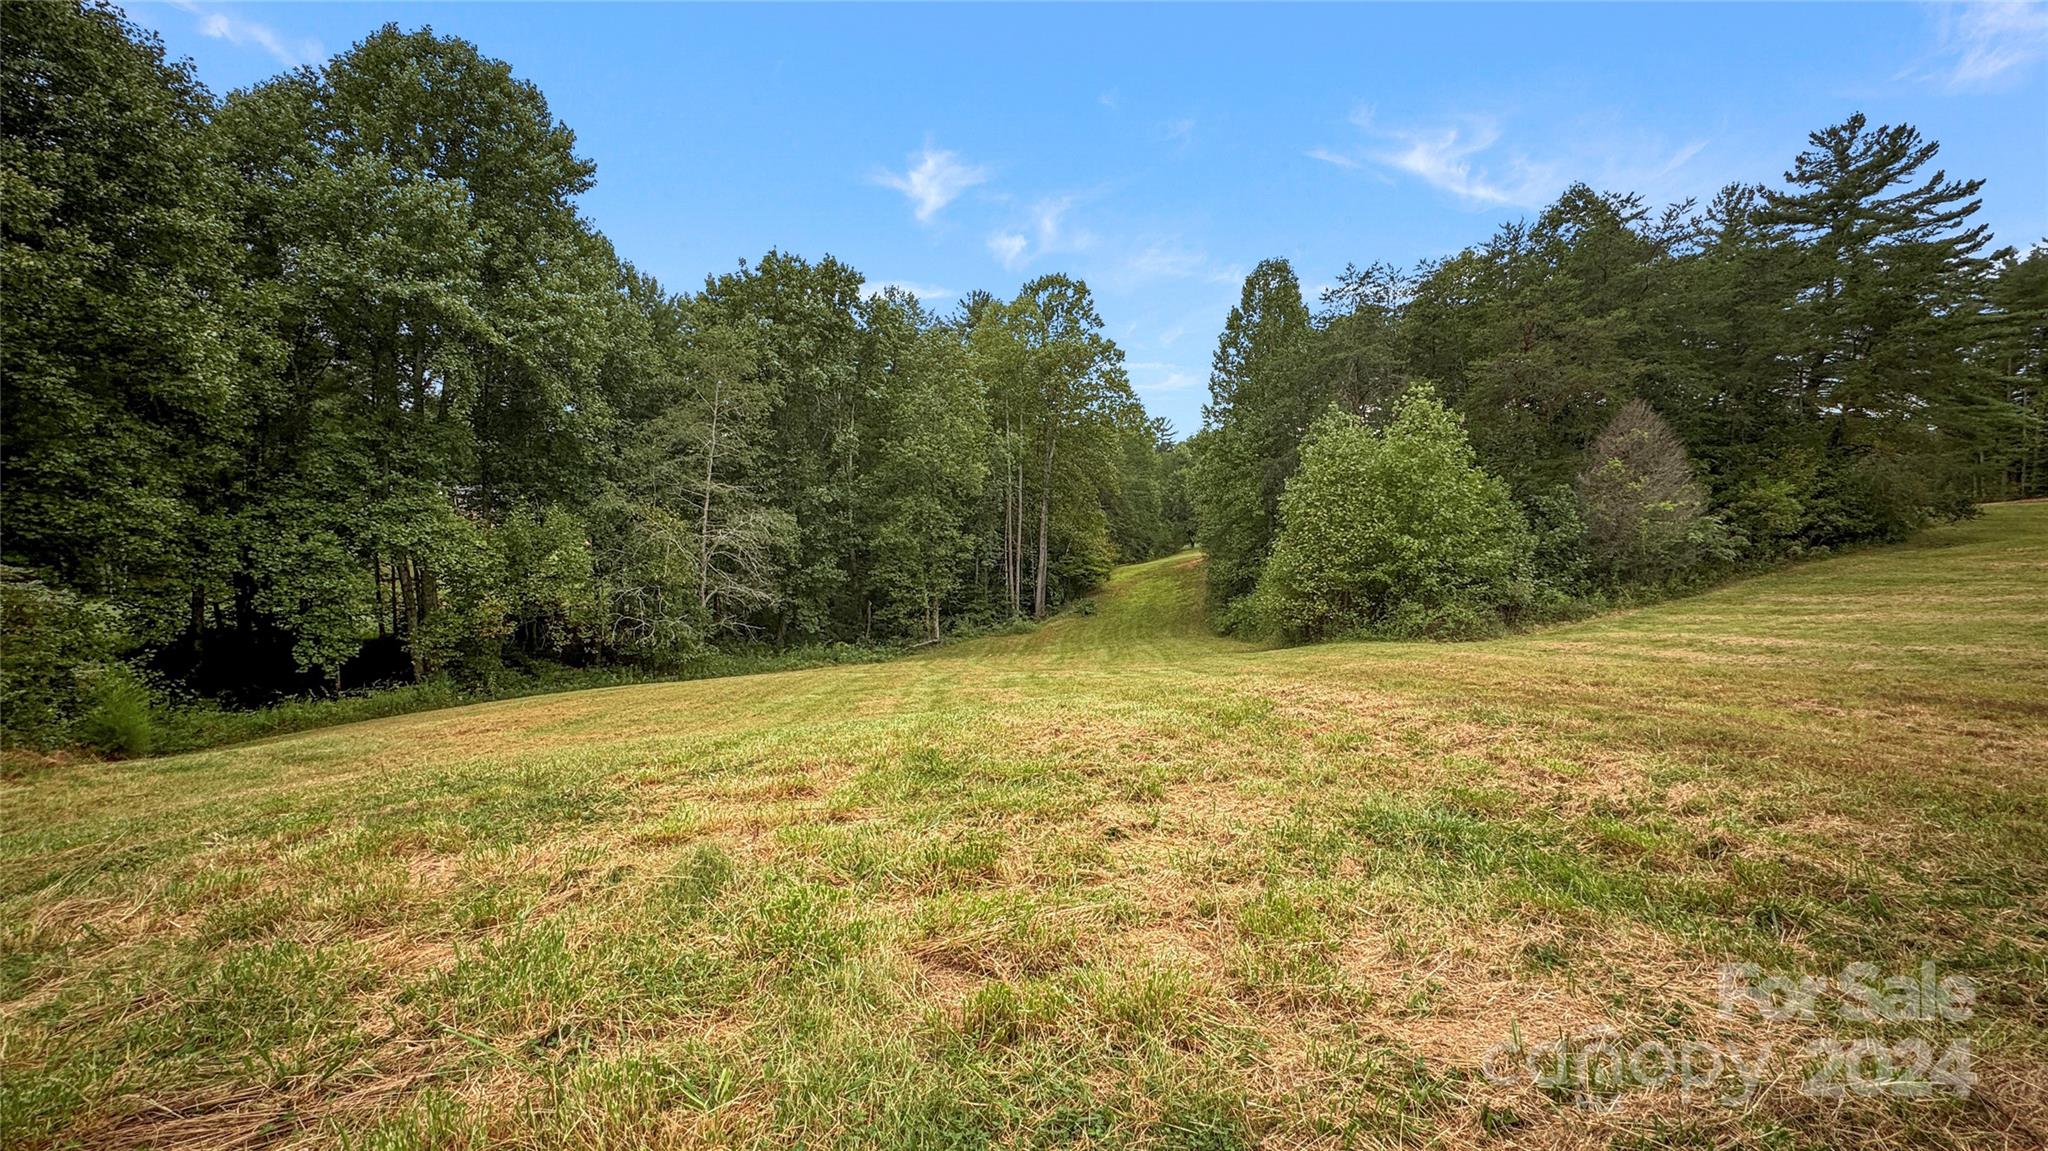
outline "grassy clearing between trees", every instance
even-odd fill
[[[0,788],[0,1137],[11,1146],[174,1147],[1099,1146],[2033,1146],[2048,1127],[2048,505],[2004,506],[1901,546],[1797,566],[1688,599],[1488,642],[1258,649],[1209,634],[1192,554],[1118,570],[1089,613],[892,662],[553,695],[396,717],[187,756],[49,771]],[[1487,1078],[1488,1051],[1579,1036],[1789,1048],[1842,1027],[1717,1013],[1720,964],[1829,975],[1858,960],[1906,974],[1928,961],[1977,981],[1970,1019],[1854,1033],[1971,1042],[1979,1085],[1968,1099],[1801,1095],[1799,1065],[1775,1068],[1749,1105],[1732,1108],[1656,1086],[1594,1092]]]

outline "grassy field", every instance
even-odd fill
[[[179,758],[51,771],[0,787],[0,1140],[11,1146],[764,1147],[2036,1146],[2048,1126],[2048,505],[2002,507],[1904,546],[1801,566],[1685,600],[1492,642],[1260,650],[1213,637],[1203,624],[1197,556],[1119,569],[1091,613],[890,663],[574,693],[392,718]],[[1968,1019],[1861,1024],[1718,1009],[1721,965],[1829,976],[1853,960],[1916,976],[1925,962],[1977,984]],[[1819,1096],[1801,1085],[1845,1081],[1817,1041],[1969,1044],[1974,1091],[1907,1097],[1918,1071],[1902,1064],[1888,1089]],[[1695,1086],[1602,1074],[1601,1045],[1735,1053],[1762,1071],[1744,1100],[1731,1071]],[[1555,1043],[1587,1056],[1550,1075]]]

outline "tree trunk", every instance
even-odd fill
[[[1007,441],[1009,430],[1007,416],[1004,424],[1006,445],[1003,455],[1003,474],[999,495],[1002,511],[1001,547],[1002,553],[999,565],[1005,594],[1008,600],[1008,610],[1014,612],[1015,603],[1014,584],[1012,573],[1013,536],[1015,529],[1011,493],[1011,468]]]
[[[699,606],[708,616],[711,593],[709,558],[710,519],[712,502],[712,490],[722,394],[722,381],[715,381],[709,433],[706,454],[700,528],[699,571]]]
[[[402,602],[403,626],[401,636],[410,657],[414,683],[423,680],[423,655],[419,642],[418,629],[421,613],[417,566],[410,556],[394,557],[394,566],[398,587],[398,598]]]
[[[423,621],[438,613],[438,589],[436,577],[428,566],[415,560],[416,576],[418,587],[419,619]]]
[[[1024,514],[1024,463],[1020,454],[1010,471],[1007,496],[1014,508],[1015,531],[1010,542],[1011,553],[1010,582],[1008,593],[1009,613],[1013,619],[1021,615],[1023,602]]]
[[[1034,618],[1043,619],[1047,609],[1047,573],[1050,491],[1054,454],[1054,436],[1048,431],[1040,496],[1037,554],[1034,576]]]

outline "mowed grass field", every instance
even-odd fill
[[[1193,554],[1118,570],[1091,613],[890,663],[567,694],[388,719],[175,759],[65,768],[0,785],[0,1139],[10,1146],[695,1147],[2035,1146],[2048,1128],[2048,505],[2003,506],[1905,545],[1800,566],[1676,602],[1489,642],[1256,649],[1208,633]],[[1969,1043],[1978,1084],[1967,1098],[1800,1091],[1817,1064],[1779,1057],[1744,1102],[1730,1073],[1688,1099],[1673,1084],[1494,1081],[1487,1068],[1586,1037],[1758,1053],[1836,1037]],[[1720,965],[1749,961],[1768,971],[1827,976],[1853,960],[1916,976],[1928,961],[1977,983],[1967,1020],[1862,1026],[1717,1011]]]

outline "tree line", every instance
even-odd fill
[[[941,313],[834,260],[773,251],[679,293],[632,267],[575,207],[596,174],[539,90],[461,40],[386,26],[331,60],[218,99],[111,5],[75,1],[14,7],[0,41],[4,247],[0,719],[10,740],[60,741],[111,700],[164,691],[241,703],[380,682],[493,681],[505,670],[570,665],[670,668],[716,649],[918,641],[1058,610],[1120,563],[1200,542],[1221,626],[1300,639],[1346,634],[1463,636],[1696,585],[1730,571],[1902,536],[1990,499],[2048,495],[2048,429],[2040,393],[2048,331],[2048,248],[1995,250],[1976,214],[1981,181],[1950,179],[1916,129],[1852,119],[1814,134],[1783,179],[1652,212],[1640,197],[1574,186],[1533,219],[1505,223],[1483,243],[1412,268],[1352,266],[1312,302],[1284,259],[1259,263],[1219,336],[1203,429],[1182,445],[1140,407],[1083,282],[1041,276],[1005,299],[977,291]]]
[[[1044,615],[1100,581],[1111,565],[1184,545],[1167,427],[1143,413],[1084,282],[1045,275],[1006,299],[975,292],[945,314],[898,290],[872,292],[847,264],[775,251],[678,293],[625,262],[575,206],[595,174],[537,88],[462,40],[387,25],[332,59],[218,99],[113,6],[75,2],[10,7],[4,38],[4,273],[6,726],[17,738],[52,739],[132,666],[177,689],[250,704],[314,688],[453,675],[481,680],[530,661],[664,665],[719,646],[924,641],[951,629]]]
[[[1934,165],[1938,147],[1910,126],[1872,126],[1860,115],[1812,135],[1779,186],[1732,184],[1709,201],[1651,211],[1640,197],[1573,186],[1534,219],[1504,224],[1486,242],[1411,269],[1351,266],[1312,308],[1286,260],[1263,261],[1248,277],[1215,351],[1210,397],[1186,477],[1213,598],[1228,626],[1304,637],[1345,633],[1464,634],[1689,585],[1733,569],[1903,537],[1931,521],[1968,515],[1979,501],[2048,495],[2048,432],[2042,384],[2048,344],[2048,246],[1991,251],[1988,229],[1973,221],[1982,181],[1954,179]]]

